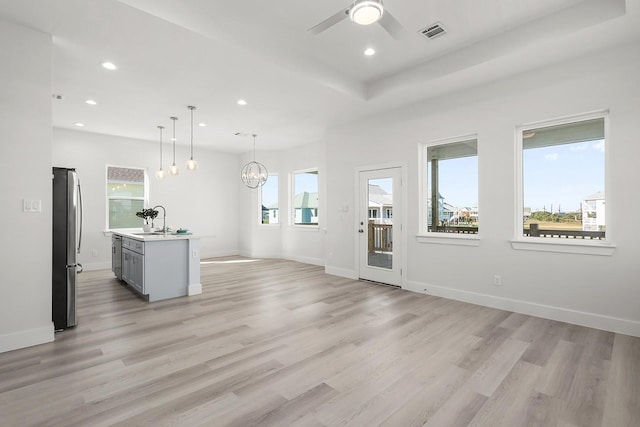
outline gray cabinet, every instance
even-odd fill
[[[149,301],[153,301],[187,295],[189,278],[188,274],[188,240],[159,240],[146,242],[122,236],[122,279],[136,291],[141,294],[148,296]]]
[[[122,279],[122,237],[118,235],[114,234],[112,237],[112,270],[117,279]]]
[[[146,294],[145,289],[144,269],[145,261],[144,255],[133,251],[127,248],[123,248],[122,253],[123,260],[122,271],[122,279],[131,286],[138,292],[142,294]]]

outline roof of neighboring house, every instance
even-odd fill
[[[295,195],[293,204],[295,208],[318,208],[318,193],[316,192],[312,193],[304,192]]]
[[[601,191],[584,198],[583,200],[604,200],[605,198],[605,193],[602,191]]]
[[[449,203],[445,202],[443,202],[443,209],[449,211],[455,212],[460,209],[454,206]]]
[[[380,187],[379,185],[369,184],[369,194],[388,194],[385,190]]]
[[[388,206],[392,206],[393,202],[393,195],[389,194],[379,186],[369,184],[369,207]]]

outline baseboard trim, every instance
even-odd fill
[[[406,281],[402,288],[407,290],[494,308],[559,321],[632,336],[640,337],[640,322],[558,307],[505,298],[456,289],[449,288],[417,282]]]
[[[54,327],[52,322],[48,325],[37,328],[10,333],[11,334],[0,335],[0,353],[37,345],[54,341]]]
[[[350,279],[357,280],[358,278],[358,273],[353,270],[335,267],[327,266],[325,266],[325,273],[331,275],[342,277]]]
[[[202,294],[202,284],[200,283],[196,284],[192,284],[188,286],[188,294],[186,295],[190,296]]]

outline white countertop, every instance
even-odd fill
[[[111,231],[111,233],[125,237],[146,242],[155,241],[172,240],[193,239],[198,237],[190,233],[182,233],[170,232],[166,233],[156,232],[144,232],[141,230],[137,230],[132,230],[120,231]]]

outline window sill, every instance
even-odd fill
[[[416,236],[417,241],[420,243],[453,245],[466,246],[480,246],[480,236],[476,234],[472,235],[445,233],[431,233],[429,234],[421,234]]]
[[[612,256],[617,246],[609,243],[585,241],[581,242],[569,241],[556,241],[550,241],[550,238],[529,238],[526,240],[515,240],[511,241],[512,248],[518,250],[523,250],[549,252],[608,256]]]

